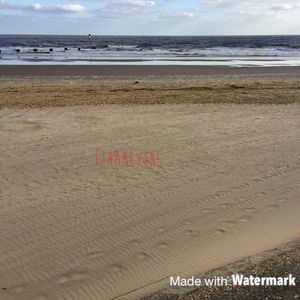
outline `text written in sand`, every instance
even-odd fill
[[[124,150],[118,151],[120,150],[112,151],[107,151],[96,149],[96,156],[95,154],[96,162],[96,167],[107,167],[116,168],[125,167],[129,167],[133,168],[134,167],[147,169],[150,168],[163,168],[163,162],[160,153],[155,151],[139,151],[137,152]]]

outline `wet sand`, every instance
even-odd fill
[[[88,77],[92,76],[103,77],[130,77],[143,76],[147,77],[152,76],[173,76],[177,75],[182,76],[226,76],[230,75],[241,76],[285,76],[287,75],[299,77],[300,71],[300,67],[246,67],[238,68],[218,66],[217,67],[209,66],[125,66],[100,66],[86,65],[78,66],[74,65],[69,66],[49,65],[33,65],[12,65],[8,66],[0,65],[0,77],[59,77],[63,76],[70,77]]]

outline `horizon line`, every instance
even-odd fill
[[[158,37],[163,36],[161,37],[167,36],[188,37],[213,37],[226,36],[230,37],[235,36],[284,36],[300,36],[300,34],[95,34],[91,33],[83,34],[53,34],[21,33],[0,33],[0,36],[16,35],[20,35],[27,36],[25,35],[38,36],[87,36],[90,34],[93,36],[125,36],[123,37],[132,36],[150,36],[154,37],[156,36]]]

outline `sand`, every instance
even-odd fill
[[[124,105],[116,104],[61,107],[64,102],[70,103],[67,89],[58,92],[64,96],[58,103],[45,96],[54,93],[52,87],[44,90],[33,85],[46,83],[23,82],[24,88],[4,80],[1,84],[0,139],[1,196],[0,223],[1,300],[75,300],[138,299],[167,286],[169,276],[176,274],[188,276],[205,272],[297,239],[300,234],[299,203],[300,187],[299,157],[300,111],[298,89],[270,86],[273,92],[255,91],[271,98],[288,93],[288,105],[257,105],[254,100],[249,104],[207,104],[183,102],[149,105]],[[125,148],[135,152],[159,152],[164,167],[126,167],[96,166],[95,156],[96,150],[115,151]],[[236,98],[244,96],[239,88],[231,87]],[[75,94],[71,90],[69,97],[76,102]],[[157,92],[149,90],[148,99]],[[214,83],[229,87],[228,82]],[[127,95],[121,86],[119,94]],[[298,86],[297,82],[285,83]],[[36,96],[41,89],[40,99]],[[221,95],[227,95],[221,88]]]
[[[258,299],[271,300],[280,299],[284,300],[289,299],[293,300],[300,298],[299,282],[300,268],[300,246],[299,241],[288,243],[279,248],[270,251],[266,251],[225,266],[205,273],[196,277],[204,280],[207,278],[215,278],[215,276],[221,276],[228,279],[229,283],[227,286],[204,286],[197,288],[192,287],[182,288],[170,288],[160,291],[149,296],[144,297],[143,300],[211,300],[238,299],[249,300]],[[248,276],[268,277],[273,276],[277,277],[288,276],[291,274],[296,277],[296,286],[234,286],[230,284],[231,275],[239,273]]]
[[[111,77],[139,77],[143,76],[147,77],[184,76],[237,76],[241,77],[246,75],[256,77],[265,76],[270,77],[287,76],[293,76],[299,78],[300,68],[296,66],[286,67],[247,67],[237,68],[225,66],[178,66],[174,65],[166,66],[157,66],[141,65],[140,66],[116,65],[54,65],[0,65],[0,77],[18,77],[22,78],[26,77],[47,78],[51,77],[55,78],[60,77]]]
[[[98,79],[87,77],[80,78],[74,77],[66,78],[62,77],[56,78],[47,77],[43,79],[30,77],[21,79],[13,78],[0,80],[0,108],[29,108],[58,107],[84,105],[121,104],[131,105],[136,104],[181,104],[185,103],[206,104],[210,103],[259,104],[285,104],[300,103],[300,79],[279,73],[277,77],[253,77],[248,74],[241,78],[233,76],[207,77],[190,76],[186,77],[167,76],[163,78],[159,77],[140,77],[136,79],[125,77],[108,79],[104,78]]]

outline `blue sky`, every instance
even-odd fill
[[[0,34],[85,34],[89,33],[96,34],[123,34],[194,35],[279,34],[300,34],[300,0],[294,0],[169,0],[49,0],[0,0]]]

